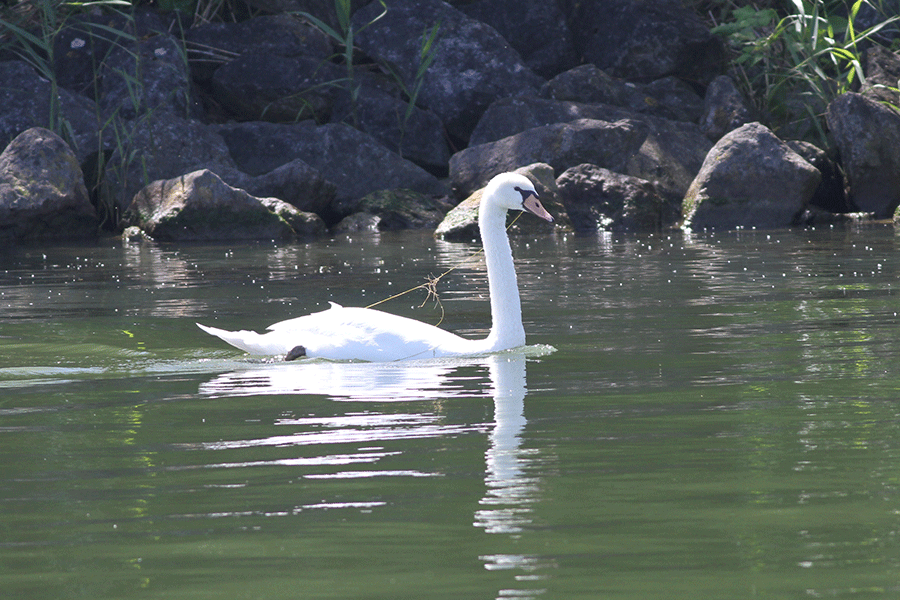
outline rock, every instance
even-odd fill
[[[237,168],[223,139],[212,129],[196,121],[185,119],[165,112],[148,119],[119,123],[123,130],[119,137],[118,144],[108,160],[101,186],[101,199],[113,211],[121,212],[130,205],[136,193],[151,182],[162,179],[170,179],[201,169],[209,169],[216,173],[230,173]]]
[[[99,224],[96,212],[90,202],[79,165],[73,152],[59,136],[44,128],[31,128],[17,136],[0,155],[0,245],[24,241],[39,241],[89,239],[97,237]]]
[[[138,243],[146,241],[151,242],[155,240],[139,227],[135,226],[128,226],[123,231],[121,237],[122,241],[126,243]]]
[[[555,2],[543,0],[477,0],[469,4],[460,5],[459,9],[469,16],[496,29],[522,57],[527,66],[540,76],[547,78],[573,67],[578,61],[578,56],[564,15]]]
[[[641,96],[638,84],[627,82],[622,79],[612,77],[595,65],[591,64],[584,64],[560,73],[545,83],[540,89],[539,96],[547,99],[592,104],[603,104],[621,107],[633,106],[641,104]]]
[[[708,87],[704,98],[703,111],[699,122],[701,130],[714,143],[727,133],[751,121],[751,115],[750,110],[746,105],[742,96],[731,78],[724,74],[715,78]]]
[[[685,82],[675,76],[666,76],[639,87],[643,96],[643,105],[647,107],[642,110],[635,109],[655,116],[676,121],[697,122],[702,115],[703,107],[703,99]]]
[[[201,82],[209,82],[215,70],[225,63],[241,55],[252,52],[283,57],[305,57],[325,60],[333,54],[333,44],[326,34],[289,14],[259,16],[238,23],[224,22],[204,23],[184,31],[185,48],[194,78]]]
[[[320,237],[327,234],[327,228],[323,220],[317,214],[300,210],[293,205],[277,198],[263,198],[258,198],[261,204],[284,221],[289,225],[295,237],[307,239]]]
[[[341,220],[333,229],[333,233],[338,234],[347,234],[364,232],[367,233],[377,233],[381,231],[379,226],[381,222],[381,218],[370,213],[358,212],[349,215]]]
[[[330,210],[336,194],[336,186],[324,178],[321,173],[300,159],[295,159],[267,173],[253,177],[239,171],[227,173],[221,176],[224,181],[234,187],[238,187],[259,198],[275,198],[285,201],[301,211],[319,214],[327,214]]]
[[[645,180],[617,173],[589,164],[582,164],[566,170],[557,180],[560,194],[575,231],[656,231],[675,223],[680,212],[675,204],[666,200],[654,184]]]
[[[240,121],[251,121],[260,120],[289,123],[312,118],[320,122],[328,120],[339,91],[334,82],[346,77],[346,71],[337,65],[316,58],[298,57],[286,57],[263,52],[248,52],[225,64],[215,71],[212,78],[212,87],[215,99]]]
[[[678,0],[660,0],[653,2],[635,2],[631,0],[590,0],[570,3],[569,21],[577,48],[586,59],[611,75],[635,81],[650,81],[671,75],[704,86],[720,73],[725,59],[725,50],[722,41],[711,33],[699,18]]]
[[[584,118],[612,121],[627,119],[640,123],[648,132],[640,150],[628,159],[625,167],[621,169],[589,160],[581,161],[596,164],[656,183],[669,196],[680,201],[702,164],[712,144],[695,124],[667,120],[647,115],[641,115],[619,108],[602,104],[586,104],[527,97],[500,99],[486,111],[472,137],[473,143],[483,143],[514,135],[526,129]],[[567,164],[565,169],[581,163]]]
[[[190,79],[181,45],[170,35],[162,33],[128,43],[117,43],[103,62],[100,72],[101,94],[98,103],[106,119],[116,113],[120,118],[129,120],[153,112],[167,111],[181,117],[200,116],[191,100]]]
[[[63,89],[58,89],[58,105],[51,105],[51,83],[38,75],[32,67],[21,61],[0,62],[0,107],[0,147],[5,147],[19,134],[32,127],[39,126],[61,131],[63,122],[74,135],[68,142],[80,162],[97,149],[97,113],[95,104],[86,98]]]
[[[100,75],[105,61],[110,58],[115,49],[131,46],[136,39],[148,39],[161,33],[178,30],[177,13],[171,12],[164,15],[148,8],[136,8],[127,15],[115,11],[83,13],[72,12],[66,15],[64,25],[53,37],[53,68],[59,86],[97,101],[97,91],[101,84]]]
[[[866,78],[860,89],[861,94],[877,102],[887,103],[896,106],[900,105],[900,95],[897,90],[900,85],[900,56],[884,47],[879,45],[872,45],[865,51],[863,68]]]
[[[620,107],[639,114],[647,114],[674,120],[694,122],[700,117],[702,110],[702,99],[684,82],[674,77],[666,77],[647,84],[633,83],[611,77],[593,64],[580,66],[560,74],[549,81],[542,87],[539,94],[542,98],[591,104],[603,104]]]
[[[727,134],[711,149],[701,169],[684,198],[682,206],[683,228],[696,230],[711,228],[763,228],[786,227],[805,209],[821,178],[821,173],[760,123],[749,123]]]
[[[515,223],[507,229],[511,235],[535,235],[570,229],[570,224],[555,181],[553,168],[548,164],[538,163],[514,170],[529,178],[534,184],[542,204],[554,218],[554,224],[524,215],[519,219],[513,210],[508,215],[507,221]],[[473,192],[464,200],[448,212],[435,231],[435,237],[451,241],[476,241],[480,239],[480,233],[478,227],[478,215],[483,186]]]
[[[384,91],[375,85],[362,82],[359,96],[352,102],[347,93],[341,94],[332,116],[332,122],[343,122],[370,135],[392,152],[438,175],[445,175],[450,153],[441,121],[434,113],[403,101],[397,95]]]
[[[355,212],[360,212],[378,217],[378,231],[388,230],[434,228],[439,224],[444,215],[443,207],[440,202],[430,196],[408,190],[380,190],[366,195],[359,202],[355,208]]]
[[[526,66],[518,54],[495,29],[469,17],[440,0],[393,0],[385,17],[371,23],[382,10],[380,3],[374,2],[354,13],[352,22],[357,31],[356,42],[365,53],[382,63],[391,64],[407,89],[415,90],[417,73],[422,62],[423,37],[436,25],[440,28],[432,47],[434,61],[421,78],[421,87],[417,97],[417,104],[433,111],[441,120],[451,135],[461,140],[467,140],[478,119],[490,103],[498,98],[533,92],[544,82]]]
[[[264,202],[239,189],[227,185],[214,173],[205,169],[168,180],[155,181],[141,190],[135,197],[126,215],[127,220],[157,240],[172,241],[193,241],[231,239],[287,239],[298,233],[309,234],[308,230],[297,232],[285,216],[315,231],[325,232],[324,223],[316,227],[314,217],[304,218],[297,215],[297,211],[282,201],[269,199]]]
[[[889,218],[900,203],[900,114],[860,94],[846,93],[833,100],[828,107],[826,119],[840,154],[840,159],[848,181],[851,201],[862,212],[873,212],[883,218]]]
[[[637,153],[647,135],[647,128],[634,121],[624,120],[612,123],[593,119],[580,119],[566,123],[557,123],[534,128],[500,140],[470,147],[453,155],[450,161],[450,177],[453,188],[458,197],[467,195],[485,185],[495,175],[537,162],[548,164],[559,173],[572,166],[587,162],[608,167],[613,170],[624,170],[629,157]]]
[[[796,140],[786,141],[789,147],[820,171],[822,178],[809,202],[811,206],[833,213],[851,213],[858,212],[857,208],[850,203],[846,195],[844,177],[839,167],[828,155],[825,151],[808,142]],[[816,221],[821,222],[823,218],[819,216]]]
[[[371,192],[387,189],[408,189],[425,194],[441,196],[446,194],[446,188],[437,178],[410,162],[391,152],[368,135],[343,124],[329,124],[317,126],[311,121],[288,125],[259,122],[219,125],[215,130],[224,138],[239,169],[253,176],[266,173],[294,159],[303,160],[336,186],[336,198],[328,215],[323,215],[327,222],[335,223],[352,212],[352,208],[360,198]]]

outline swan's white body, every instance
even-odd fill
[[[305,356],[339,360],[389,361],[485,354],[525,345],[525,335],[522,323],[520,300],[511,250],[505,228],[507,209],[525,210],[549,221],[553,219],[540,204],[532,183],[523,175],[507,173],[494,177],[485,188],[479,208],[479,225],[487,268],[491,307],[492,327],[488,337],[478,340],[466,339],[440,328],[408,318],[372,309],[341,306],[333,303],[328,310],[272,324],[264,334],[244,330],[232,332],[197,324],[201,329],[246,352],[258,355],[273,355],[290,353],[300,345],[305,351]]]

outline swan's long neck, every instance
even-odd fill
[[[491,307],[492,326],[488,341],[492,350],[506,349],[525,345],[525,335],[522,321],[520,300],[512,254],[506,230],[506,209],[498,207],[482,201],[479,210],[479,227],[483,245],[488,277]]]

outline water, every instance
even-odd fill
[[[197,330],[195,320],[227,328],[251,328],[326,307],[328,301],[365,305],[407,289],[466,260],[474,246],[438,242],[418,233],[335,239],[311,244],[24,248],[0,253],[0,586],[8,598],[210,598],[602,598],[606,599],[893,598],[900,596],[900,466],[898,240],[891,226],[869,228],[624,237],[554,237],[514,241],[529,349],[489,357],[405,364],[282,363],[249,358]],[[477,257],[440,280],[440,306],[419,290],[381,307],[445,327],[467,335],[484,335],[489,325],[482,265]]]

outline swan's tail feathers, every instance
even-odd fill
[[[272,349],[272,339],[265,339],[265,336],[255,332],[246,330],[234,331],[228,331],[196,323],[198,327],[207,333],[219,338],[229,344],[251,354],[260,355],[268,355],[281,353],[281,349]]]

